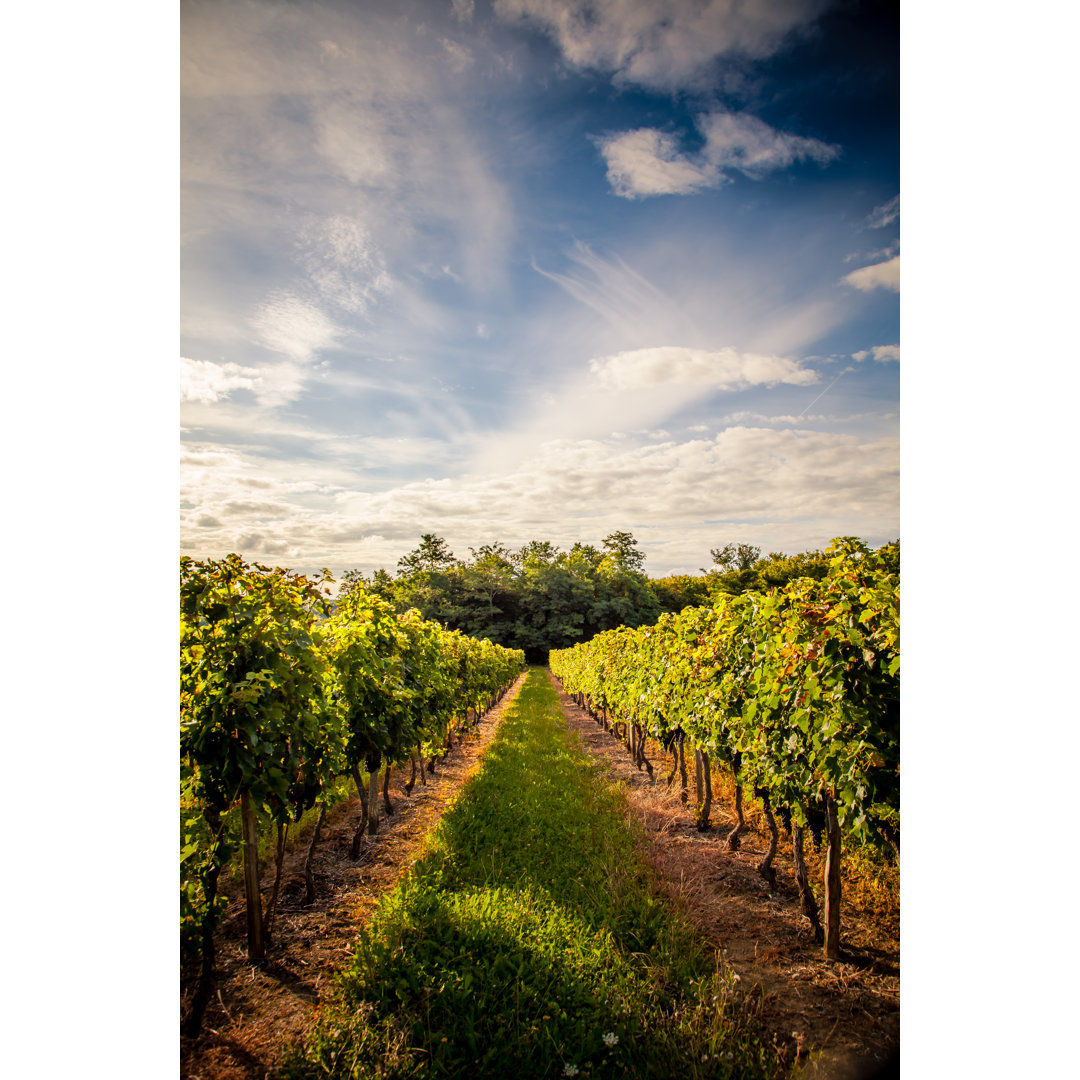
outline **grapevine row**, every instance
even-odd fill
[[[622,724],[637,765],[652,768],[643,755],[646,735],[661,741],[682,762],[684,741],[698,754],[698,776],[709,777],[709,757],[732,768],[735,777],[737,825],[728,840],[734,850],[742,825],[742,788],[750,784],[763,805],[771,845],[758,870],[774,885],[772,862],[779,841],[774,811],[791,830],[796,877],[804,909],[830,958],[839,956],[840,853],[842,833],[859,843],[886,844],[899,856],[899,547],[895,542],[873,551],[855,538],[839,538],[828,547],[829,571],[822,580],[798,579],[770,592],[720,597],[712,607],[687,608],[651,626],[608,631],[583,644],[550,653],[551,669],[593,714]],[[802,857],[804,829],[823,827],[828,836],[823,933]],[[707,825],[711,790],[699,792],[699,828]]]
[[[264,913],[258,882],[255,830],[259,819],[277,824],[279,877],[286,825],[319,802],[323,810],[341,794],[346,778],[355,779],[364,810],[352,846],[356,858],[365,826],[373,834],[378,828],[377,782],[380,768],[399,765],[427,757],[429,771],[458,728],[474,721],[506,691],[524,666],[524,653],[443,629],[412,611],[402,615],[360,587],[351,589],[332,612],[326,573],[309,577],[244,561],[232,554],[219,561],[181,560],[181,723],[180,750],[182,797],[181,889],[182,938],[188,957],[202,955],[202,973],[188,1022],[189,1031],[198,1031],[214,979],[214,931],[223,909],[217,878],[235,848],[226,820],[239,812],[243,825],[249,956],[259,960],[272,923],[275,895]],[[369,791],[365,791],[361,771],[369,773]]]

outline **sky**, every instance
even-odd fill
[[[485,543],[548,539],[564,548],[627,529],[639,540],[649,574],[695,573],[710,564],[710,548],[739,541],[786,553],[822,547],[835,536],[857,534],[875,546],[899,536],[899,387],[900,383],[899,18],[897,4],[851,0],[458,0],[180,3],[181,319],[181,552],[201,559],[229,553],[301,569],[390,568],[429,531],[445,537],[458,558]]]

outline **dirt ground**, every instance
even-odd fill
[[[663,780],[670,768],[657,747],[649,744],[658,779],[654,785],[632,763],[626,748],[564,694],[555,682],[570,728],[578,733],[587,750],[607,761],[614,779],[624,782],[632,811],[646,829],[649,857],[668,893],[739,976],[742,998],[795,1069],[790,1080],[861,1080],[898,1075],[893,1060],[899,1045],[899,912],[871,911],[846,903],[842,925],[842,961],[826,963],[799,908],[789,852],[776,855],[779,888],[772,894],[754,868],[764,851],[763,829],[745,835],[741,851],[728,853],[723,839],[735,821],[717,790],[710,831],[697,833],[690,808],[680,803],[677,782],[669,792]],[[395,809],[375,838],[368,838],[359,863],[349,860],[349,847],[359,812],[359,800],[343,802],[327,817],[312,864],[319,897],[306,907],[303,868],[308,844],[302,842],[286,859],[276,921],[264,964],[254,968],[247,959],[243,899],[239,888],[217,936],[218,996],[209,1004],[199,1040],[181,1039],[180,1080],[270,1080],[276,1075],[287,1041],[299,1037],[312,1023],[314,1007],[332,986],[334,973],[348,962],[357,929],[418,857],[426,835],[479,762],[524,677],[444,759],[425,787],[418,782],[408,798],[400,788],[407,776],[392,775],[391,796]],[[181,1016],[186,1013],[196,973],[188,970],[181,977]],[[266,897],[272,884],[272,869],[263,883]],[[808,851],[811,874],[820,869]]]
[[[690,785],[690,805],[681,804],[678,776],[669,790],[665,782],[673,761],[655,742],[648,743],[648,756],[655,769],[656,783],[634,765],[626,747],[575,703],[552,677],[570,726],[591,754],[607,762],[612,779],[625,783],[629,805],[648,836],[647,855],[669,895],[738,975],[741,997],[758,1019],[767,1040],[771,1040],[794,1067],[791,1080],[867,1080],[898,1076],[900,959],[898,910],[881,910],[865,892],[842,904],[841,961],[827,962],[799,905],[790,849],[783,834],[774,864],[779,886],[772,892],[755,868],[767,849],[765,824],[748,798],[744,810],[751,831],[743,836],[740,851],[728,852],[725,838],[736,823],[734,808],[715,780],[710,830],[698,832],[694,824],[693,761],[687,763]],[[821,862],[807,845],[807,861],[812,880],[821,881]]]

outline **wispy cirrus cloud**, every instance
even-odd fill
[[[662,235],[651,246],[628,253],[627,259],[609,251],[601,254],[579,241],[564,253],[569,263],[557,271],[533,267],[602,319],[602,324],[586,318],[560,320],[566,329],[558,344],[564,354],[586,364],[590,358],[670,344],[712,352],[720,343],[741,353],[774,356],[804,355],[840,316],[834,287],[827,279],[807,282],[786,280],[773,263],[760,263],[750,256],[737,261],[726,259],[722,238],[708,251],[689,251],[673,265],[670,245]]]
[[[729,171],[736,170],[753,179],[759,179],[770,171],[787,168],[799,160],[808,159],[823,165],[835,159],[841,150],[817,139],[779,131],[752,114],[715,111],[699,116],[696,123],[706,142],[698,153],[683,153],[673,135],[654,129],[644,128],[598,138],[596,143],[606,161],[608,180],[616,194],[631,199],[668,194],[691,194],[705,189],[718,187],[730,179]]]
[[[544,30],[556,41],[566,60],[575,67],[613,71],[617,80],[658,89],[674,89],[698,84],[707,73],[708,64],[720,55],[759,59],[776,53],[791,32],[812,22],[828,4],[825,0],[583,0],[495,0],[495,11],[502,19],[527,22]]]
[[[310,281],[323,299],[347,312],[362,315],[380,298],[392,291],[394,283],[387,269],[383,254],[373,241],[369,230],[361,220],[340,215],[325,218],[317,218],[299,229],[297,244],[300,249],[300,259]]]
[[[209,237],[242,234],[252,255],[243,266],[246,279],[263,276],[269,292],[285,289],[309,302],[315,297],[339,315],[371,316],[373,309],[392,295],[406,321],[426,302],[412,269],[424,260],[451,267],[471,289],[502,289],[514,220],[505,183],[492,166],[489,130],[471,113],[483,75],[472,72],[474,51],[489,55],[494,47],[454,40],[445,19],[410,26],[410,19],[376,5],[361,14],[320,4],[308,9],[268,3],[223,6],[193,0],[182,19],[182,127],[185,263],[189,307],[197,300],[211,311],[231,279]],[[456,10],[461,19],[471,19],[472,5],[463,2]]]
[[[861,291],[871,291],[878,288],[883,288],[896,292],[900,292],[900,257],[898,256],[886,261],[861,268],[846,275],[843,280],[850,285]]]
[[[894,241],[882,248],[868,252],[853,252],[845,256],[843,261],[846,263],[857,261],[865,261],[869,259],[874,259],[880,261],[885,261],[893,257],[899,253],[899,241]]]
[[[687,330],[687,316],[679,304],[618,255],[605,258],[579,240],[566,253],[571,265],[562,273],[546,270],[533,263],[535,270],[557,284],[575,299],[602,317],[611,328],[618,328],[627,338],[672,338]]]
[[[900,195],[898,194],[892,199],[874,209],[868,216],[865,224],[867,228],[884,228],[898,220],[900,216]]]

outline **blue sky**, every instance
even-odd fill
[[[255,3],[181,3],[181,212],[182,551],[200,558],[229,553],[301,568],[390,567],[428,531],[445,536],[459,557],[485,542],[598,542],[612,530],[632,530],[646,552],[648,573],[697,572],[713,547],[737,540],[791,553],[852,533],[877,543],[899,536],[899,31],[896,5],[808,0],[620,0],[420,0],[402,3]]]

